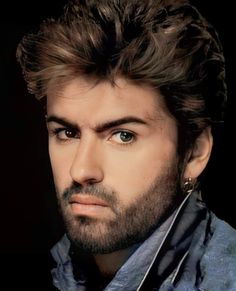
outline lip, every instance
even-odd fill
[[[77,194],[72,196],[69,201],[70,208],[73,214],[77,216],[84,216],[91,217],[100,218],[104,217],[104,215],[108,214],[107,211],[103,211],[109,208],[108,204],[101,199],[98,198],[94,196],[82,194],[84,195],[81,195]]]
[[[81,195],[77,194],[72,196],[69,201],[70,204],[74,204],[89,205],[108,207],[108,204],[104,201],[103,200],[98,198],[94,196],[88,195],[84,195],[86,194]]]

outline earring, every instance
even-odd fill
[[[192,192],[193,191],[195,187],[195,183],[193,181],[191,177],[188,177],[187,179],[186,177],[183,185],[183,192],[188,194]]]

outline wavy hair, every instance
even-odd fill
[[[138,84],[147,84],[162,93],[167,107],[176,120],[179,128],[180,152],[184,152],[191,147],[201,132],[213,122],[222,120],[224,105],[226,99],[225,68],[223,52],[218,36],[214,29],[199,12],[195,7],[185,0],[72,0],[65,7],[63,15],[57,19],[49,19],[42,23],[38,31],[27,35],[23,38],[17,49],[17,58],[22,67],[29,91],[39,99],[46,95],[49,82],[65,81],[80,76],[100,82],[109,80],[113,85],[118,75]]]

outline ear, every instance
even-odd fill
[[[197,179],[197,178],[202,172],[206,166],[208,162],[210,157],[213,144],[213,140],[210,127],[207,127],[201,134],[197,139],[194,145],[192,150],[189,155],[188,160],[187,160],[184,172],[184,178],[186,178],[190,177],[193,179]]]

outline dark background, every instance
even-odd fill
[[[14,286],[21,286],[26,290],[49,290],[48,284],[50,280],[49,269],[50,261],[48,257],[49,250],[62,234],[61,224],[58,216],[47,150],[47,139],[42,110],[37,101],[28,93],[15,57],[16,46],[24,34],[32,30],[45,18],[58,15],[62,10],[62,5],[67,1],[32,1],[27,4],[25,0],[11,2],[1,9],[0,28],[1,41],[0,46],[1,100],[0,113],[1,164],[0,217],[0,264],[7,287],[3,290],[16,290]],[[236,228],[236,217],[234,204],[235,158],[236,134],[233,120],[236,113],[234,78],[235,59],[234,30],[232,16],[232,4],[220,5],[220,1],[208,1],[197,0],[193,1],[203,14],[218,30],[224,49],[226,61],[228,90],[228,106],[225,124],[220,126],[216,131],[215,143],[208,169],[204,173],[202,188],[205,199],[210,208],[221,218]]]

